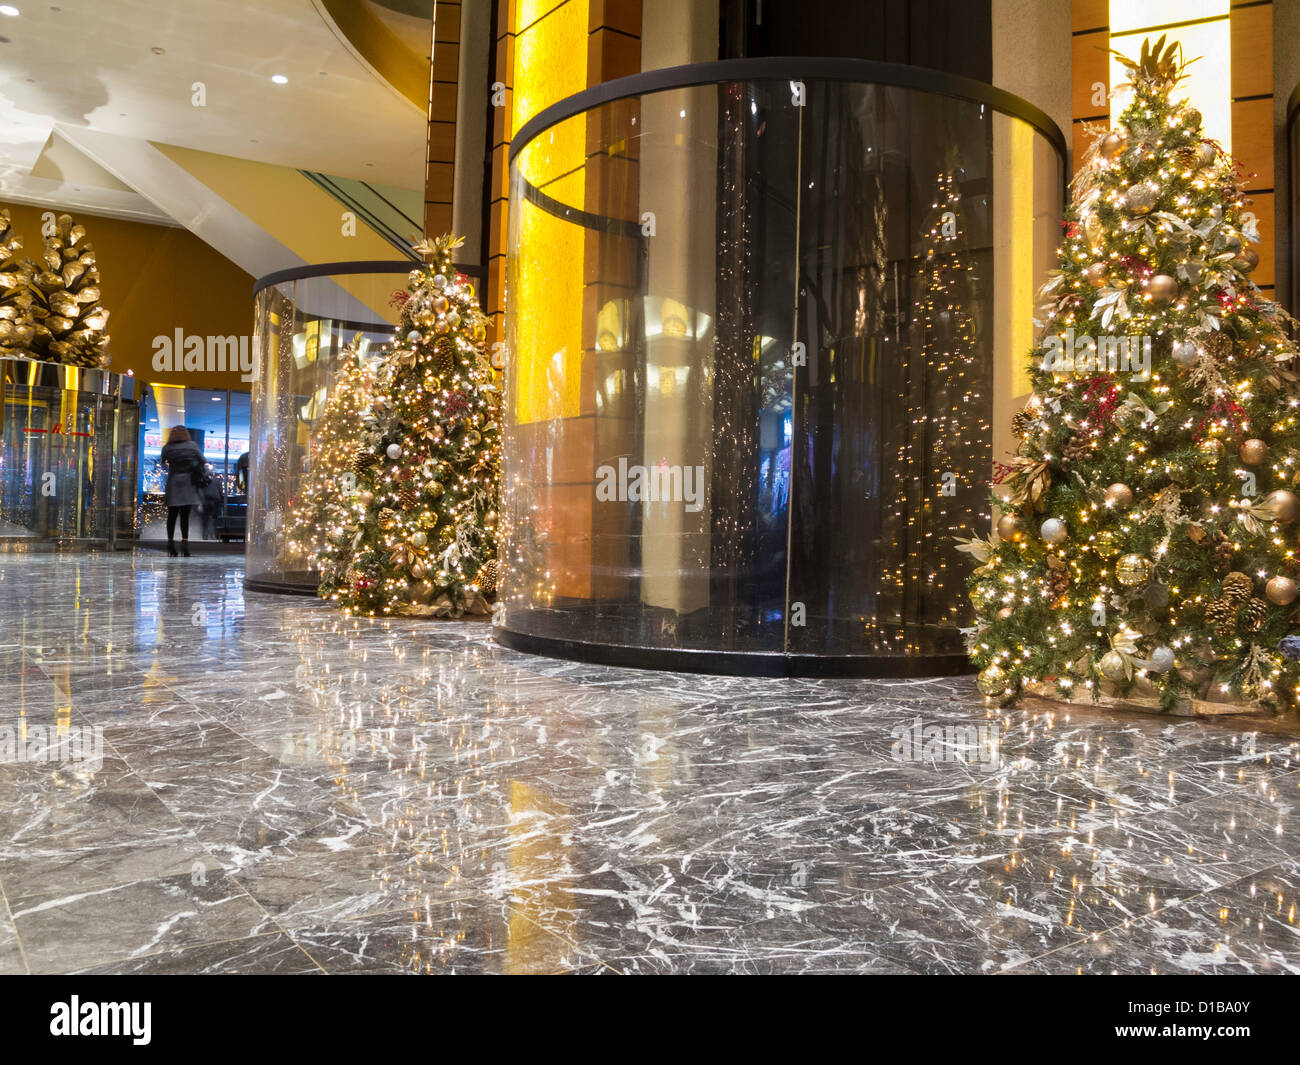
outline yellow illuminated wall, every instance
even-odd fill
[[[512,265],[507,298],[528,311],[518,317],[515,334],[516,418],[520,424],[580,414],[580,387],[583,352],[583,271],[586,230],[525,202],[521,203],[519,246],[527,253]],[[519,0],[516,10],[512,111],[513,131],[548,106],[587,87],[588,4],[568,0]],[[580,114],[545,133],[518,157],[522,176],[550,197],[582,211],[585,200],[586,122]]]
[[[1232,130],[1230,2],[1226,0],[1111,0],[1109,7],[1110,48],[1136,60],[1146,37],[1154,41],[1162,35],[1181,43],[1185,59],[1195,59],[1174,95],[1187,97],[1203,116],[1205,134],[1231,152]],[[1112,125],[1132,99],[1129,91],[1114,91],[1109,104]],[[1126,81],[1126,74],[1113,54],[1110,58],[1110,86],[1118,86]]]

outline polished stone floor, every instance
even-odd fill
[[[1208,722],[1027,706],[988,716],[969,679],[876,682],[751,680],[617,670],[526,656],[494,646],[485,623],[349,621],[315,600],[243,592],[240,557],[174,559],[145,551],[109,556],[0,554],[0,973],[876,972],[881,973],[1300,972],[1300,749],[1293,726],[1273,719]]]

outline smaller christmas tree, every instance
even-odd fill
[[[286,527],[286,548],[293,556],[315,558],[326,548],[325,529],[351,524],[361,517],[361,507],[351,464],[365,430],[365,418],[369,416],[374,378],[370,365],[362,356],[363,336],[358,332],[342,354],[320,422],[309,443],[307,475],[290,507]]]
[[[36,358],[85,367],[107,366],[108,335],[104,332],[109,315],[100,302],[99,276],[93,247],[85,240],[86,229],[63,213],[56,220],[54,231],[46,236],[40,261],[31,264],[32,353]]]
[[[315,561],[322,575],[318,594],[340,604],[351,615],[401,614],[447,616],[487,613],[498,582],[497,542],[500,414],[498,394],[485,353],[486,323],[468,280],[454,272],[451,253],[463,241],[448,235],[416,246],[427,262],[411,273],[395,340],[386,346],[365,433],[352,461],[357,507],[326,528],[326,546]]]
[[[9,210],[4,208],[0,213],[0,355],[26,355],[33,339],[31,316],[30,265],[20,260],[18,256],[22,246],[22,239],[13,231]]]

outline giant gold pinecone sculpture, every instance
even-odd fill
[[[9,210],[3,208],[0,212],[0,354],[24,355],[28,353],[33,337],[30,311],[32,300],[30,285],[31,265],[19,259],[18,254],[22,247],[22,239],[13,231]]]
[[[101,367],[107,364],[108,337],[105,331],[108,314],[100,302],[99,275],[92,246],[85,239],[87,230],[64,213],[56,219],[54,232],[45,237],[40,260],[32,264],[31,286],[33,331],[32,351],[36,357],[66,364],[88,367]]]

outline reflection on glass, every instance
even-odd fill
[[[135,464],[134,428],[136,413],[132,378],[103,371],[8,358],[0,359],[0,386],[4,390],[0,409],[0,541],[114,541],[119,530],[121,505],[129,509]]]
[[[808,80],[797,104],[786,80],[696,86],[601,104],[559,123],[519,149],[513,163],[507,271],[505,476],[505,633],[613,647],[914,661],[918,668],[960,668],[968,557],[956,551],[953,537],[987,531],[997,412],[1021,389],[1012,369],[1026,350],[1004,322],[1032,319],[1033,274],[1055,246],[1061,187],[1061,157],[1035,127],[976,102],[889,86]]]
[[[249,450],[250,426],[249,393],[224,390],[197,389],[174,385],[150,384],[144,387],[141,405],[144,422],[138,427],[140,463],[136,532],[140,539],[152,540],[165,539],[166,509],[164,499],[166,471],[158,459],[170,429],[177,425],[185,427],[211,467],[213,491],[211,500],[196,517],[191,536],[195,539],[241,540],[245,534],[246,497],[236,482],[237,459]]]

